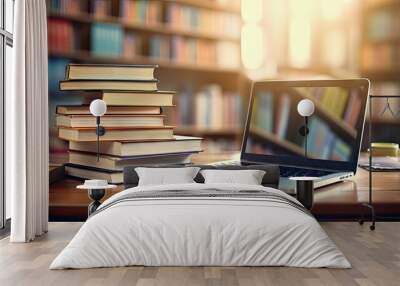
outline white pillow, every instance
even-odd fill
[[[171,168],[153,168],[139,167],[134,169],[138,175],[139,179],[138,186],[158,185],[173,184],[195,183],[194,179],[201,168],[197,167],[193,167]]]
[[[205,180],[205,184],[214,183],[231,183],[240,184],[257,185],[261,185],[263,177],[266,172],[261,170],[203,170],[199,173],[201,173]]]

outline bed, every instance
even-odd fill
[[[274,188],[279,172],[271,166],[263,168],[269,170],[262,185],[228,184],[201,184],[201,174],[195,178],[196,183],[144,186],[137,186],[138,178],[133,166],[124,170],[127,189],[109,198],[98,209],[84,224],[72,240],[50,265],[50,269],[109,267],[140,265],[149,266],[272,266],[350,268],[350,264],[343,254],[330,239],[312,215],[294,198]]]

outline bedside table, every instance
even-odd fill
[[[106,189],[112,189],[118,187],[115,185],[110,185],[106,182],[108,181],[98,180],[85,180],[85,183],[76,187],[78,189],[86,189],[88,193],[89,198],[93,201],[89,204],[88,209],[88,217],[97,210],[97,209],[101,204],[100,200],[104,197]]]

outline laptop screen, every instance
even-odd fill
[[[251,102],[248,116],[242,155],[258,159],[254,161],[272,162],[276,163],[333,169],[352,170],[356,168],[362,135],[369,84],[368,80],[344,80],[316,81],[282,81],[258,82],[253,85]],[[298,113],[298,103],[305,99],[311,100],[314,106],[314,112],[309,118],[306,126],[304,117]]]

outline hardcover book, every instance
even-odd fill
[[[126,90],[124,91],[132,90],[153,91],[157,91],[157,80],[134,80],[136,81],[130,80],[64,80],[60,82],[60,90]]]
[[[123,171],[124,167],[132,165],[139,165],[154,164],[155,161],[158,164],[185,164],[190,163],[191,156],[195,153],[194,152],[186,153],[168,153],[156,155],[138,156],[123,157],[119,157],[107,155],[99,155],[99,162],[97,159],[97,155],[93,153],[70,151],[69,154],[69,163],[105,169],[110,170],[116,170]]]
[[[157,65],[115,65],[93,64],[69,64],[66,68],[66,79],[69,80],[124,80],[154,80],[154,71]]]
[[[101,117],[101,125],[104,127],[134,127],[153,126],[159,127],[164,125],[164,115],[105,115]],[[96,117],[89,115],[57,115],[56,122],[57,126],[69,127],[73,128],[88,127],[96,127]]]
[[[173,139],[173,127],[169,126],[165,126],[163,127],[148,127],[126,128],[111,128],[105,127],[105,134],[98,139],[101,141],[110,141],[133,140],[166,139]],[[59,137],[66,140],[79,141],[97,141],[97,136],[95,132],[96,128],[75,128],[59,127]]]
[[[148,114],[157,115],[161,113],[161,108],[157,106],[107,106],[107,111],[104,115],[113,115],[111,114],[120,115],[137,115]],[[89,108],[89,105],[71,105],[67,106],[57,106],[56,110],[57,114],[68,115],[91,115]]]
[[[108,104],[106,105],[123,106],[173,106],[173,97],[175,94],[175,92],[167,91],[156,91],[152,92],[136,91],[128,91],[124,92],[114,91],[103,91],[103,100]]]
[[[124,141],[102,142],[99,147],[101,155],[102,154],[117,156],[133,156],[154,155],[168,153],[191,152],[198,152],[202,151],[201,143],[202,139],[198,137],[180,136],[175,135],[173,138],[165,140],[153,140],[131,141]],[[96,149],[96,142],[85,142],[69,141],[69,149],[78,151],[91,152]]]

